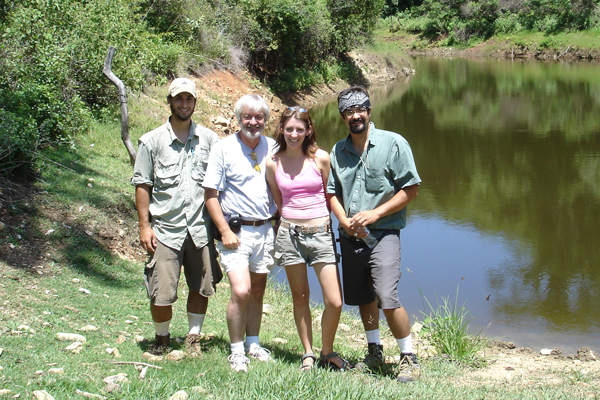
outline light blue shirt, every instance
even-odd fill
[[[243,220],[267,220],[277,211],[275,203],[266,181],[266,158],[272,156],[276,143],[273,139],[261,135],[259,145],[253,150],[239,139],[238,134],[234,134],[218,142],[211,151],[205,177],[203,187],[218,190],[220,205],[224,215],[239,214]],[[251,154],[254,150],[256,154],[256,162],[252,159]],[[261,171],[257,171],[254,166],[257,162]]]

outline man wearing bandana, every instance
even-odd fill
[[[368,342],[368,354],[356,367],[363,370],[380,368],[384,363],[383,347],[380,342],[379,325],[379,309],[382,309],[392,333],[398,344],[401,353],[399,382],[411,382],[420,377],[420,366],[412,347],[409,317],[399,300],[397,290],[400,274],[400,230],[406,226],[406,207],[418,194],[418,186],[421,181],[417,172],[411,149],[407,141],[397,133],[377,129],[370,120],[371,106],[369,95],[365,88],[356,86],[343,90],[338,97],[339,111],[350,132],[348,137],[335,144],[331,153],[331,170],[326,191],[331,198],[331,208],[339,222],[345,304],[358,306]]]

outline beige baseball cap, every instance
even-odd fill
[[[190,93],[196,98],[197,98],[195,85],[193,81],[187,78],[175,78],[169,87],[168,96],[174,97],[183,92]]]

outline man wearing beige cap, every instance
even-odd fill
[[[165,124],[154,130],[143,135],[139,140],[138,152],[131,182],[136,188],[136,207],[138,212],[141,244],[151,257],[145,268],[145,278],[156,335],[153,353],[165,353],[170,346],[169,326],[172,316],[172,305],[177,299],[177,288],[182,266],[188,287],[187,310],[189,328],[185,343],[188,351],[194,353],[200,350],[199,341],[209,297],[215,294],[215,284],[221,280],[222,273],[216,258],[216,252],[209,228],[210,217],[205,208],[203,182],[210,150],[219,139],[213,131],[195,124],[191,119],[196,103],[196,91],[194,82],[186,78],[177,78],[170,84],[167,99],[172,114]]]

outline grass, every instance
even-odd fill
[[[395,383],[395,367],[391,363],[382,372],[370,375],[350,372],[335,373],[317,369],[305,374],[299,371],[302,349],[293,320],[291,299],[287,288],[275,282],[269,282],[264,303],[272,305],[272,312],[263,316],[261,343],[273,351],[276,362],[270,364],[252,363],[248,374],[233,374],[226,360],[229,344],[225,315],[229,296],[227,279],[219,285],[217,295],[211,299],[204,327],[204,351],[201,356],[177,361],[149,361],[141,357],[154,335],[142,278],[143,262],[130,259],[137,247],[137,228],[132,188],[129,184],[131,169],[125,149],[120,140],[119,121],[111,120],[95,124],[90,133],[80,137],[73,149],[50,152],[45,155],[53,161],[41,166],[40,195],[10,207],[10,213],[20,223],[2,228],[0,241],[8,242],[30,262],[20,265],[0,257],[0,388],[0,396],[30,398],[35,390],[45,390],[56,399],[82,399],[77,390],[115,399],[169,399],[176,391],[185,390],[190,399],[439,399],[511,399],[578,398],[581,385],[597,380],[597,376],[564,372],[562,381],[551,385],[544,381],[499,386],[496,380],[483,380],[473,376],[474,368],[436,358],[421,358],[423,373],[421,381],[404,385]],[[361,324],[354,314],[343,313],[336,339],[336,350],[354,364],[363,358],[366,346]],[[144,107],[132,103],[131,109],[143,114],[132,116],[137,123],[131,130],[134,139],[142,133],[142,127],[160,125],[162,103],[146,101]],[[180,286],[180,300],[175,305],[171,334],[182,339],[186,332],[185,301],[186,287]],[[87,338],[78,354],[65,349],[70,343],[57,340],[57,333],[79,333]],[[127,379],[118,390],[110,391],[103,379],[120,373],[127,374]],[[399,355],[388,330],[385,325],[381,327],[387,356]],[[459,323],[462,309],[443,304],[439,314],[451,309],[450,318]],[[132,362],[145,362],[161,368],[149,368],[144,379],[139,379],[140,372]],[[314,324],[315,347],[320,347],[320,331],[316,317]],[[315,306],[313,315],[322,314],[322,308]],[[89,325],[96,330],[81,331]],[[183,346],[175,342],[175,350]]]
[[[466,365],[473,366],[478,366],[485,362],[481,355],[481,351],[486,347],[486,340],[480,336],[480,332],[473,334],[470,333],[470,315],[464,304],[458,307],[458,287],[454,303],[450,301],[449,297],[442,298],[441,304],[438,300],[436,307],[432,306],[428,299],[423,298],[429,309],[429,313],[422,312],[424,319],[423,324],[424,328],[422,334],[426,338],[435,346],[437,352],[447,359]]]

